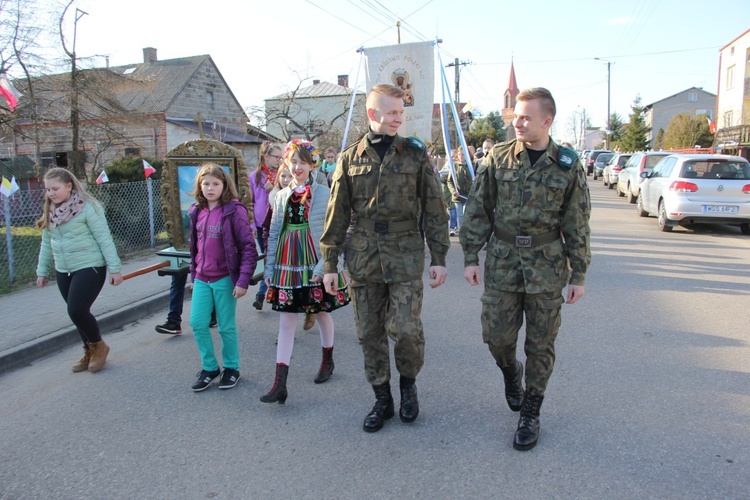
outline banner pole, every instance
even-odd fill
[[[448,97],[453,118],[456,125],[459,142],[464,152],[464,156],[472,179],[476,178],[470,156],[468,153],[468,149],[458,115],[457,110],[452,95],[448,91]],[[438,52],[438,56],[445,85],[448,85],[447,80],[439,51]],[[445,97],[443,97],[443,102],[445,102]]]
[[[344,151],[347,142],[349,130],[353,112],[360,72],[362,66],[364,54],[364,49],[365,48],[361,47],[356,51],[360,54],[360,58],[355,79],[355,83],[352,89],[352,95],[344,133],[341,146],[340,151]]]

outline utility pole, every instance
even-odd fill
[[[85,174],[85,170],[79,150],[79,121],[78,94],[76,62],[76,48],[77,22],[85,15],[89,14],[77,8],[76,8],[74,24],[74,30],[72,50],[70,55],[72,60],[71,75],[71,117],[72,139],[72,157],[68,160],[72,171],[78,178],[82,178]]]
[[[460,71],[461,67],[468,65],[473,63],[470,61],[461,61],[460,63],[458,58],[455,58],[454,62],[445,66],[448,67],[455,67],[455,104],[459,106],[460,100]]]
[[[396,25],[397,29],[397,34],[398,44],[402,43],[401,42],[400,29],[401,25],[400,21],[397,21]]]
[[[605,131],[606,139],[606,149],[610,149],[610,136],[612,132],[610,125],[611,117],[610,105],[611,101],[611,85],[610,70],[611,62],[597,57],[596,60],[607,63],[607,86],[608,90],[607,94],[607,109],[606,132]]]

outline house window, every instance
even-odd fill
[[[55,162],[56,166],[61,167],[68,167],[68,153],[66,152],[59,152],[55,153]]]
[[[698,98],[698,97],[697,93],[691,92],[692,93],[688,93],[688,102],[697,102]]]
[[[733,65],[728,68],[727,69],[727,75],[726,90],[734,88],[734,83],[735,65]]]
[[[731,127],[733,124],[733,111],[728,111],[724,113],[724,122],[723,127]]]
[[[214,96],[213,92],[207,92],[207,102],[209,109],[214,109]]]
[[[41,159],[42,165],[45,169],[55,166],[55,152],[51,151],[41,152]]]
[[[126,147],[125,149],[124,147],[124,152],[125,156],[130,156],[139,157],[141,156],[140,149],[141,148],[133,147]]]

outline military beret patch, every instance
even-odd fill
[[[558,164],[562,167],[569,170],[578,159],[577,155],[574,150],[566,147],[560,147],[558,154]]]
[[[415,136],[409,136],[407,139],[407,143],[413,148],[420,151],[424,150],[426,147],[425,143],[422,140]]]

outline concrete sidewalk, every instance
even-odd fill
[[[27,365],[40,358],[80,342],[79,334],[67,315],[66,307],[55,282],[43,288],[31,288],[0,296],[0,311],[4,319],[5,328],[0,338],[0,374]],[[114,287],[107,282],[92,308],[92,312],[97,318],[103,334],[118,329],[131,322],[163,310],[165,320],[169,299],[169,287],[172,279],[168,276],[158,276],[156,271],[123,282],[120,286]],[[124,274],[155,264],[164,259],[152,253],[123,262],[122,270]]]

